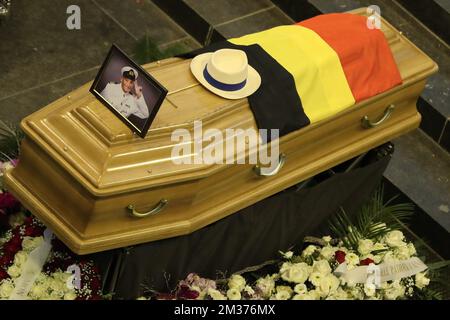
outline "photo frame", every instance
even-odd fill
[[[108,53],[89,91],[103,104],[107,107],[136,134],[143,138],[145,137],[159,109],[167,94],[167,89],[163,86],[153,77],[129,57],[119,48],[113,44]]]

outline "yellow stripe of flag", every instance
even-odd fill
[[[312,123],[317,122],[335,114],[356,103],[347,81],[338,56],[334,50],[315,32],[307,28],[296,25],[274,27],[268,30],[228,40],[228,41],[237,45],[247,45],[258,44],[271,56],[290,73],[293,75],[297,91],[300,97],[304,111]]]

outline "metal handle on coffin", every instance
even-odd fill
[[[259,176],[271,176],[275,175],[280,171],[284,164],[286,160],[286,156],[283,152],[279,155],[279,159],[278,164],[272,171],[266,172],[267,168],[268,169],[270,168],[259,167],[261,166],[257,165],[254,167],[253,166],[253,171]]]
[[[131,211],[131,215],[134,217],[141,218],[155,215],[159,213],[165,208],[169,201],[166,199],[161,199],[157,205],[151,210],[147,212],[143,213],[136,211],[135,206],[130,204],[126,207]]]
[[[361,121],[364,128],[372,128],[376,127],[380,125],[388,119],[394,110],[396,105],[392,104],[390,106],[386,108],[383,115],[380,120],[376,121],[377,122],[372,122],[367,115],[363,117]]]

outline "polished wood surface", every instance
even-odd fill
[[[6,185],[27,207],[56,233],[75,253],[84,254],[190,233],[260,200],[417,127],[421,118],[416,108],[416,101],[425,85],[426,78],[438,70],[436,64],[383,19],[382,26],[402,76],[403,84],[389,91],[362,102],[330,118],[286,135],[280,139],[280,151],[286,155],[286,162],[277,175],[262,178],[254,174],[253,165],[202,164],[178,165],[173,162],[171,153],[174,142],[170,139],[174,129],[183,128],[192,132],[194,120],[202,120],[203,130],[214,128],[224,131],[228,128],[253,129],[257,128],[247,100],[225,100],[204,89],[191,74],[189,68],[190,61],[173,58],[143,66],[170,91],[144,140],[136,136],[106,108],[89,93],[89,83],[24,119],[21,124],[26,136],[22,144],[20,165],[6,174]],[[378,127],[364,129],[360,121],[366,116],[375,123],[390,105],[395,105],[391,116]],[[142,218],[131,217],[128,206],[133,205],[137,212],[151,212],[163,199],[168,201],[158,214]],[[366,9],[357,9],[355,13],[364,14]]]

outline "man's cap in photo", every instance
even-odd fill
[[[134,81],[135,80],[136,80],[138,76],[138,72],[133,68],[128,66],[126,66],[122,68],[121,71],[123,77]]]

